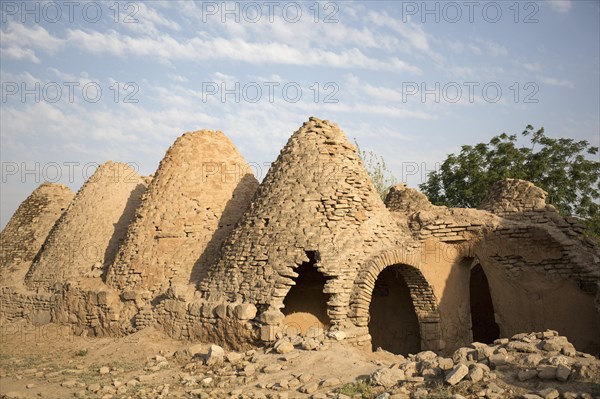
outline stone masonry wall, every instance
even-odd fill
[[[393,221],[370,180],[355,149],[336,124],[311,117],[290,139],[269,171],[249,210],[226,242],[221,260],[210,272],[207,278],[200,286],[203,297],[211,301],[247,302],[255,304],[260,312],[277,311],[283,307],[283,300],[297,277],[296,268],[308,259],[306,251],[317,252],[316,269],[329,278],[323,291],[329,295],[328,314],[332,325],[348,322],[350,295],[360,265],[374,253],[402,242],[409,248],[412,241]]]
[[[122,326],[119,315],[120,307],[117,296],[104,290],[84,290],[64,284],[53,292],[19,292],[11,287],[0,287],[0,315],[6,322],[10,323],[20,319],[26,319],[35,326],[42,326],[51,322],[68,327],[69,334],[92,336],[120,336],[126,331]]]
[[[527,181],[516,179],[504,179],[497,182],[490,188],[486,197],[479,208],[498,215],[528,211],[545,208],[546,204],[545,200],[547,196],[546,192],[532,183]]]
[[[391,187],[386,197],[385,202],[386,207],[391,211],[396,212],[400,212],[406,214],[410,214],[417,211],[426,210],[433,207],[426,195],[416,190],[408,188],[404,182]]]
[[[595,294],[600,276],[600,270],[597,266],[600,261],[600,252],[597,245],[583,234],[583,226],[575,217],[562,217],[553,206],[544,204],[545,192],[528,182],[514,179],[507,179],[493,185],[481,208],[493,209],[497,214],[482,210],[451,208],[423,204],[421,198],[411,193],[395,194],[404,198],[418,198],[419,207],[405,205],[403,209],[413,209],[413,213],[407,212],[405,222],[418,240],[436,239],[445,243],[466,244],[479,247],[481,252],[503,265],[506,275],[516,279],[523,270],[537,270],[543,273],[555,274],[574,281],[586,292]],[[528,252],[535,255],[529,262],[519,256],[516,252]],[[417,191],[409,188],[399,189],[395,191]],[[549,247],[553,250],[543,251],[541,247]],[[532,249],[523,251],[527,247]]]
[[[600,346],[600,342],[589,334],[600,325],[600,313],[594,311],[593,299],[597,295],[600,278],[600,250],[590,238],[585,237],[583,227],[576,218],[561,216],[554,207],[538,201],[543,196],[543,191],[527,182],[509,180],[508,182],[495,184],[484,206],[497,211],[498,215],[483,210],[446,208],[441,206],[426,205],[417,207],[405,205],[403,209],[418,209],[410,212],[394,212],[398,223],[407,225],[422,245],[436,249],[431,254],[432,259],[441,255],[442,263],[427,259],[422,267],[426,276],[439,275],[444,262],[454,270],[454,275],[464,275],[466,279],[451,284],[468,284],[468,276],[459,270],[464,258],[474,258],[485,267],[489,280],[498,320],[505,335],[527,328],[556,328],[566,333],[582,347],[592,348]],[[563,307],[570,302],[580,310],[570,316],[570,322],[565,323],[565,314],[548,310],[554,307]],[[454,307],[443,306],[447,318],[462,314],[458,306],[463,306],[460,299],[453,298]],[[444,331],[454,334],[453,325],[461,325],[459,320],[446,320],[452,324],[442,327]],[[447,282],[438,282],[446,303],[445,292],[449,289],[459,292],[459,288],[447,288]],[[395,193],[403,198],[419,198],[413,194]],[[497,187],[511,187],[510,195]],[[465,339],[465,337],[451,337],[450,341]],[[538,301],[561,301],[552,304]],[[516,198],[513,205],[509,199]],[[434,267],[439,270],[427,272]],[[415,191],[404,187],[404,191]],[[512,310],[517,305],[518,311]]]
[[[74,194],[67,186],[50,183],[43,183],[31,193],[29,197],[21,204],[0,234],[0,286],[9,286],[22,287],[24,283],[24,278],[35,257],[41,248],[52,227],[73,198]]]

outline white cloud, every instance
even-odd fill
[[[98,54],[108,54],[121,57],[128,57],[132,55],[155,57],[162,61],[183,60],[203,61],[210,60],[222,60],[241,61],[253,64],[272,64],[315,66],[327,66],[335,68],[361,68],[371,70],[385,70],[399,72],[407,72],[417,74],[421,72],[419,68],[396,57],[385,59],[378,59],[370,57],[357,48],[342,50],[338,52],[320,49],[315,49],[308,51],[288,45],[284,43],[272,42],[261,43],[248,41],[240,38],[229,39],[221,37],[205,39],[196,37],[182,41],[178,41],[166,34],[153,38],[147,37],[139,38],[123,35],[113,30],[104,33],[98,32],[87,32],[80,30],[69,30],[67,36],[69,42],[85,51]]]
[[[37,64],[41,62],[32,49],[22,48],[14,46],[10,46],[8,47],[0,49],[0,53],[5,57],[17,60],[27,60]]]
[[[471,44],[468,45],[470,50],[476,55],[481,55],[482,52],[481,51],[480,47],[477,46],[471,43]]]
[[[167,18],[160,14],[146,3],[142,2],[137,2],[135,3],[128,3],[121,12],[120,17],[122,21],[122,25],[132,31],[152,36],[158,34],[160,30],[165,28],[176,31],[180,31],[181,27],[178,23]]]
[[[386,105],[378,105],[367,103],[353,103],[349,104],[341,103],[335,104],[320,104],[319,109],[323,111],[341,113],[377,115],[401,119],[409,119],[430,120],[437,119],[437,115],[421,111],[408,109],[407,107]]]
[[[99,79],[90,79],[88,74],[85,72],[80,72],[80,76],[75,76],[75,75],[64,72],[52,67],[47,68],[50,73],[60,79],[64,82],[77,82],[82,87],[87,84],[92,83],[98,83]],[[114,80],[111,80],[111,84],[114,83]]]
[[[523,68],[524,68],[529,71],[535,72],[536,71],[540,71],[541,69],[541,65],[537,62],[533,63],[525,63],[521,64]]]
[[[451,51],[455,53],[460,54],[464,51],[465,47],[464,43],[463,43],[459,41],[447,40],[446,39],[445,44]]]
[[[211,77],[212,78],[214,82],[232,83],[236,82],[236,77],[232,75],[230,75],[223,73],[216,71],[218,72],[213,73]]]
[[[489,54],[495,57],[498,56],[503,55],[507,55],[508,51],[506,47],[505,46],[495,42],[488,40],[479,39],[476,41],[482,44],[486,47]]]
[[[572,7],[572,3],[571,0],[548,0],[548,2],[552,8],[554,10],[560,13],[564,13],[569,12]]]
[[[378,26],[388,27],[401,35],[409,43],[412,48],[423,51],[428,51],[430,48],[427,35],[421,26],[409,21],[405,22],[390,16],[385,12],[370,11],[368,14],[368,20]]]
[[[175,74],[167,74],[168,77],[172,80],[179,83],[185,83],[189,82],[189,79],[183,76]]]
[[[9,47],[16,46],[24,49],[28,47],[35,47],[50,53],[55,53],[64,44],[64,40],[55,37],[42,27],[38,25],[31,27],[12,21],[6,22],[6,31],[2,29],[2,44],[9,46]]]
[[[386,87],[379,87],[368,84],[363,84],[363,89],[364,93],[373,98],[387,102],[402,102],[402,95],[401,91]]]
[[[550,85],[559,87],[574,88],[574,83],[568,80],[565,80],[552,77],[542,76],[538,76],[538,78],[542,83]]]

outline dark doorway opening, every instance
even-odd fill
[[[329,295],[324,293],[324,288],[327,278],[317,269],[316,265],[319,260],[317,251],[305,251],[309,260],[301,264],[295,271],[298,275],[294,280],[296,285],[292,286],[285,298],[283,303],[285,307],[281,310],[286,317],[284,323],[287,335],[294,335],[298,334],[305,335],[310,329],[322,331],[329,326],[329,318],[327,312],[327,303],[329,299]]]
[[[370,318],[369,323],[369,331],[372,338],[373,351],[380,347],[392,353],[405,355],[420,352],[421,346],[420,327],[408,286],[401,272],[402,265],[394,265],[386,268],[381,272],[376,280],[369,309]]]
[[[473,339],[475,342],[487,343],[491,343],[500,336],[499,327],[495,321],[494,314],[494,309],[489,287],[488,280],[482,267],[479,263],[471,269],[469,288],[470,290],[470,303]]]

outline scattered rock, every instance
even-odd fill
[[[571,372],[570,368],[562,364],[559,364],[556,369],[556,377],[559,381],[563,382],[567,381]]]
[[[531,369],[532,370],[522,370],[518,372],[517,376],[520,381],[526,381],[531,379],[537,376],[538,374],[539,373],[535,370]]]
[[[317,339],[313,338],[309,338],[302,341],[302,349],[310,351],[310,350],[314,350],[318,348],[320,343],[319,342]]]
[[[217,345],[211,345],[206,359],[206,364],[209,366],[213,365],[217,365],[223,363],[225,355],[223,348]]]
[[[472,367],[469,372],[468,377],[471,382],[476,383],[482,380],[484,376],[484,371],[482,368],[478,367]]]
[[[459,382],[468,374],[469,370],[467,366],[463,364],[458,364],[460,365],[455,366],[447,375],[445,379],[446,382],[451,385],[455,385]]]
[[[560,396],[559,391],[553,388],[547,388],[538,392],[539,395],[544,399],[556,399]]]
[[[405,375],[403,370],[397,369],[384,368],[378,370],[371,375],[371,380],[373,384],[381,386],[385,388],[390,388],[394,386],[399,382],[405,379]]]
[[[533,353],[537,352],[538,350],[534,344],[524,342],[516,341],[512,341],[507,344],[507,349],[520,352]]]
[[[185,350],[189,356],[193,357],[201,354],[203,350],[203,344],[194,344],[196,345],[192,345]]]
[[[301,389],[300,387],[300,392],[302,392],[308,394],[312,394],[316,392],[319,388],[319,384],[316,382],[310,382],[302,387]]]
[[[537,368],[538,376],[541,379],[547,380],[554,379],[556,378],[557,372],[557,367],[548,365],[542,365]]]
[[[454,367],[454,363],[452,359],[448,358],[444,358],[442,357],[438,359],[438,367],[443,370],[445,371],[450,370]]]
[[[321,382],[321,387],[326,388],[333,387],[337,386],[341,384],[341,381],[337,378],[327,378]]]
[[[280,354],[285,354],[293,351],[294,350],[294,346],[288,341],[283,339],[278,341],[274,344],[274,349]]]
[[[494,366],[495,367],[504,366],[507,362],[507,356],[501,353],[498,353],[491,356],[490,356],[489,360],[490,364]]]
[[[93,384],[88,385],[87,390],[93,393],[96,393],[100,391],[101,389],[101,388],[100,384],[95,383]]]
[[[237,364],[243,357],[243,355],[239,353],[235,352],[230,352],[226,355],[226,359],[229,363],[233,364]]]
[[[281,366],[280,365],[275,363],[276,364],[271,364],[264,367],[262,371],[264,373],[270,374],[275,373],[281,370]]]
[[[345,339],[346,337],[346,333],[342,331],[333,331],[335,332],[330,332],[328,335],[329,337],[334,339],[337,341],[341,341]]]

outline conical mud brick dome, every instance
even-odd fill
[[[137,217],[128,234],[128,238],[109,273],[107,283],[122,291],[133,290],[150,290],[156,295],[165,291],[172,285],[182,285],[194,287],[206,271],[206,267],[216,261],[223,241],[246,210],[258,184],[248,165],[232,143],[222,132],[203,130],[185,134],[178,138],[165,155],[145,196]]]
[[[0,286],[24,286],[24,278],[32,263],[53,226],[73,198],[74,194],[67,186],[51,183],[43,183],[31,193],[27,199],[23,201],[4,229],[0,234]]]
[[[311,275],[319,272],[325,288],[311,290],[310,285],[320,277],[297,285],[306,287],[307,292],[298,296],[299,301],[309,301],[312,295],[328,294],[328,316],[333,320],[347,313],[351,287],[361,261],[377,250],[395,245],[404,236],[389,214],[365,169],[355,148],[336,124],[311,117],[289,140],[260,187],[250,209],[225,244],[222,259],[210,272],[207,279],[200,286],[203,296],[211,300],[247,301],[256,304],[264,309],[268,307],[281,308],[285,297],[304,268]],[[293,308],[294,304],[286,304],[287,309]]]
[[[26,282],[29,287],[50,289],[56,284],[83,282],[87,278],[97,285],[108,266],[113,261],[119,246],[125,238],[127,228],[134,216],[146,186],[144,179],[129,165],[110,161],[101,165],[80,189],[68,208],[57,222],[43,245],[43,249],[35,260],[27,275]]]

